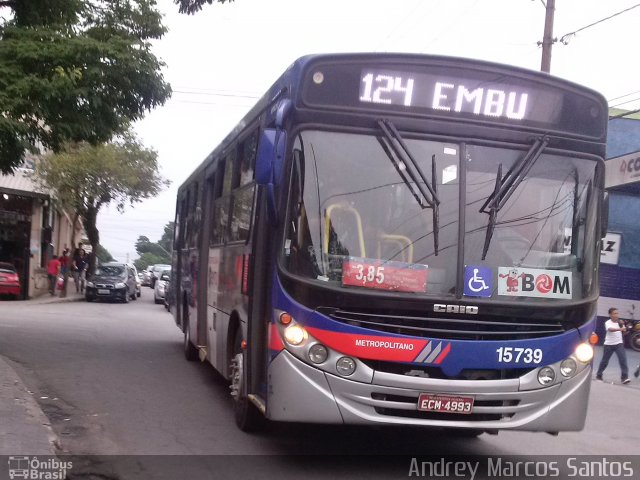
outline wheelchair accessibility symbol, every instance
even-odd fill
[[[465,266],[465,281],[464,294],[465,296],[490,297],[492,293],[492,269],[478,266]]]

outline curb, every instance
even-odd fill
[[[0,373],[2,377],[0,384],[0,419],[0,455],[55,455],[56,451],[57,437],[52,429],[48,419],[31,393],[26,387],[17,373],[5,357],[0,356]]]

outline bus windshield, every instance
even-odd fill
[[[402,137],[412,158],[410,162],[388,147],[389,140],[382,132],[378,135],[306,130],[299,133],[294,141],[289,210],[283,255],[285,268],[292,274],[350,289],[374,289],[438,297],[465,295],[516,301],[523,298],[577,299],[590,294],[593,271],[593,256],[595,237],[595,194],[593,186],[596,162],[541,152],[510,194],[498,199],[505,203],[492,212],[482,207],[496,190],[496,178],[502,176],[527,154],[527,148],[513,149],[474,145],[461,144]],[[458,278],[459,267],[458,254],[461,230],[464,234],[464,254],[465,278]],[[461,158],[464,153],[466,184],[461,183]],[[420,169],[420,175],[410,175],[411,170]]]

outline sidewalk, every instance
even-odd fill
[[[15,371],[4,357],[0,356],[0,455],[54,455],[56,437],[45,415],[31,393],[27,389]]]
[[[48,419],[42,411],[33,395],[24,384],[8,360],[3,357],[0,351],[0,455],[54,455],[56,438]],[[84,301],[84,295],[76,291],[72,280],[68,285],[67,296],[63,297],[47,294],[27,300],[8,302],[12,305],[21,304],[25,306],[29,306],[78,301]]]
[[[60,293],[58,290],[54,296],[48,293],[26,300],[22,301],[29,305],[34,305],[56,303],[62,302],[77,301],[84,301],[85,299],[84,294],[76,292],[75,285],[71,279],[67,286],[67,293],[66,297],[60,297]]]

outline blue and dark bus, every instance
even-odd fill
[[[183,333],[186,359],[206,361],[230,381],[237,425],[247,431],[260,427],[265,420],[333,424],[405,425],[452,429],[468,435],[505,430],[557,432],[583,429],[590,390],[593,349],[588,343],[596,313],[600,243],[607,222],[602,217],[607,105],[601,94],[547,74],[480,61],[440,56],[377,53],[310,55],[296,60],[239,123],[178,189],[172,273],[175,321]]]

